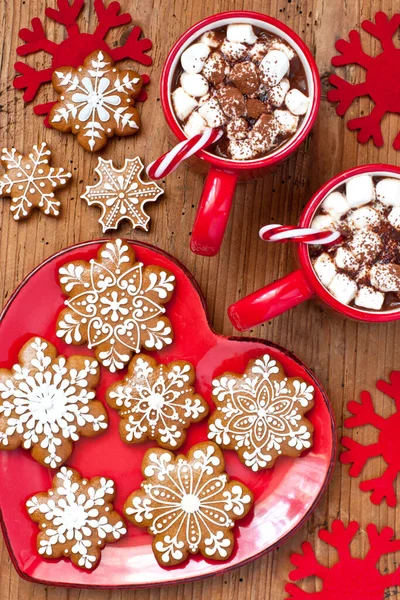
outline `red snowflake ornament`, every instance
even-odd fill
[[[320,539],[338,551],[338,561],[331,567],[327,567],[319,563],[310,542],[302,543],[302,554],[292,554],[291,561],[296,568],[289,574],[289,578],[296,582],[307,577],[313,576],[322,580],[323,586],[320,592],[306,592],[293,583],[288,583],[284,589],[291,595],[286,599],[303,600],[379,600],[384,599],[385,589],[400,584],[400,566],[394,573],[383,575],[376,566],[381,557],[400,549],[400,540],[393,540],[394,532],[391,527],[384,527],[380,533],[375,525],[371,524],[366,527],[370,548],[365,558],[356,558],[351,555],[350,544],[357,534],[359,529],[359,524],[354,521],[349,523],[347,528],[340,519],[332,522],[331,530],[320,530],[318,534]]]
[[[372,425],[379,433],[378,441],[365,446],[346,436],[342,438],[342,445],[349,450],[341,453],[340,460],[343,464],[352,464],[348,474],[354,478],[360,475],[367,461],[372,458],[381,456],[387,464],[387,468],[379,478],[361,481],[360,486],[361,491],[372,491],[370,498],[372,503],[379,504],[385,499],[388,505],[392,507],[396,505],[397,501],[394,485],[400,469],[400,371],[395,371],[390,374],[390,383],[380,380],[376,384],[377,389],[384,393],[395,401],[396,411],[392,416],[385,418],[376,413],[373,404],[371,394],[364,390],[360,396],[361,402],[352,401],[348,403],[348,409],[354,416],[346,419],[344,423],[346,428],[353,428],[365,425]]]
[[[42,85],[51,82],[53,71],[58,68],[68,66],[76,68],[83,64],[86,57],[91,53],[97,50],[101,50],[107,53],[116,61],[127,59],[131,59],[147,66],[152,63],[152,58],[144,53],[152,48],[152,40],[145,38],[139,39],[141,34],[141,28],[135,25],[124,43],[117,47],[110,47],[105,40],[107,33],[113,28],[130,23],[132,19],[128,13],[120,14],[120,2],[113,1],[106,8],[103,0],[94,0],[94,7],[98,20],[97,27],[93,33],[81,32],[78,25],[77,20],[84,4],[84,0],[72,0],[71,4],[66,0],[57,0],[58,10],[48,7],[45,11],[46,16],[65,27],[68,37],[58,44],[48,39],[41,20],[37,17],[33,18],[31,22],[32,29],[20,29],[19,36],[25,43],[17,48],[17,55],[22,56],[42,51],[51,56],[51,66],[43,70],[38,70],[22,62],[15,63],[15,69],[20,75],[15,78],[13,84],[16,89],[24,89],[23,99],[28,103],[34,99]],[[46,116],[45,123],[48,127],[47,116],[55,102],[35,105],[34,114]],[[147,96],[143,91],[137,100],[144,101]],[[141,77],[146,85],[150,80],[146,74]]]
[[[349,120],[346,126],[351,130],[358,130],[357,140],[361,143],[366,143],[371,137],[376,147],[380,147],[384,144],[381,128],[381,122],[386,113],[400,113],[400,49],[396,48],[393,42],[393,37],[400,24],[400,13],[395,14],[390,20],[384,12],[378,12],[375,17],[375,23],[366,19],[361,25],[362,29],[380,41],[382,50],[377,56],[369,56],[362,48],[360,33],[355,30],[349,32],[349,41],[342,39],[338,40],[334,46],[341,54],[332,58],[332,65],[336,67],[341,66],[355,64],[359,65],[366,70],[366,78],[362,83],[352,84],[335,74],[330,76],[329,81],[336,89],[329,91],[327,95],[328,100],[333,103],[337,102],[336,112],[339,116],[343,116],[357,97],[369,96],[375,105],[369,115]],[[393,145],[396,150],[400,150],[400,132],[395,139]]]

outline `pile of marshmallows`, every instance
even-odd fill
[[[271,150],[276,144],[279,135],[288,136],[297,132],[300,117],[308,111],[309,99],[299,90],[291,87],[288,77],[290,70],[290,60],[296,56],[294,50],[277,37],[265,39],[256,37],[251,24],[232,24],[227,26],[226,35],[212,31],[204,33],[199,40],[188,47],[181,56],[182,73],[179,86],[171,94],[176,117],[184,124],[184,131],[188,138],[203,132],[207,127],[216,128],[225,126],[229,142],[228,151],[233,160],[246,160]],[[256,121],[251,130],[245,116]]]
[[[392,178],[381,179],[375,183],[371,175],[361,175],[349,179],[345,186],[345,193],[335,191],[328,195],[321,205],[321,212],[313,219],[312,226],[320,230],[341,230],[345,235],[345,243],[328,252],[321,250],[321,254],[313,262],[315,271],[322,284],[343,304],[349,304],[354,300],[355,306],[372,310],[381,310],[384,303],[386,293],[393,292],[400,296],[400,265],[394,262],[386,262],[392,260],[394,255],[400,256],[400,252],[397,231],[400,235],[400,180]]]

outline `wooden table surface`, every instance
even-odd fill
[[[198,281],[207,300],[209,315],[216,330],[227,335],[235,333],[225,311],[232,301],[289,272],[293,262],[289,245],[268,246],[257,238],[259,227],[270,222],[295,223],[306,201],[331,176],[353,166],[375,162],[400,164],[400,155],[393,150],[391,142],[400,128],[399,118],[392,115],[383,121],[384,147],[378,150],[371,144],[361,146],[326,99],[335,41],[380,9],[391,15],[399,7],[395,0],[242,0],[121,0],[122,8],[131,12],[135,21],[153,41],[153,65],[148,71],[152,77],[148,100],[142,108],[143,129],[137,137],[110,141],[101,155],[121,164],[125,157],[140,155],[146,164],[168,148],[167,130],[159,100],[158,80],[168,50],[181,33],[198,20],[219,11],[244,8],[260,11],[282,20],[302,37],[315,55],[322,81],[322,102],[317,122],[309,138],[289,160],[270,176],[239,186],[227,232],[219,255],[212,258],[196,256],[189,251],[189,237],[204,179],[183,166],[166,180],[164,197],[148,209],[152,219],[150,233],[133,233],[128,222],[117,233],[151,243],[169,252],[186,265]],[[0,39],[1,43],[1,144],[26,149],[41,140],[48,141],[53,151],[53,165],[71,167],[74,176],[72,184],[59,194],[64,207],[59,220],[46,217],[37,211],[26,222],[15,222],[11,217],[9,200],[1,201],[0,272],[1,297],[4,304],[20,281],[44,259],[66,246],[102,236],[98,208],[89,206],[80,198],[97,162],[97,156],[85,152],[72,136],[44,129],[41,119],[33,114],[31,105],[24,105],[21,94],[12,87],[19,28],[28,26],[32,17],[43,14],[45,3],[40,0],[2,0]],[[348,477],[348,468],[337,463],[330,486],[313,516],[301,530],[278,550],[245,567],[221,576],[185,585],[138,591],[96,591],[48,588],[23,581],[14,570],[4,543],[0,539],[0,600],[169,600],[211,598],[215,600],[247,599],[280,600],[287,596],[283,590],[290,570],[289,553],[299,549],[303,539],[311,540],[325,562],[334,559],[318,539],[316,531],[338,517],[346,521],[357,518],[361,524],[361,532],[354,544],[354,551],[364,553],[368,547],[364,528],[369,522],[397,527],[397,511],[384,505],[377,507],[358,488],[359,480]],[[266,338],[289,348],[312,368],[325,387],[333,404],[340,436],[346,414],[345,403],[365,388],[373,391],[376,380],[400,365],[399,324],[369,325],[341,320],[310,302],[250,332],[250,336]],[[90,0],[80,20],[83,26],[92,28],[96,22]],[[376,393],[380,414],[389,415],[393,409],[391,400]],[[368,477],[378,476],[384,468],[383,460],[375,459],[367,466]],[[368,100],[364,99],[351,107],[351,117],[370,109]],[[373,430],[360,431],[357,440],[366,443],[375,440]],[[49,23],[48,30],[53,39],[62,40],[63,30]],[[368,35],[363,35],[366,51],[380,48]],[[347,68],[347,76],[355,81],[362,77],[361,69]],[[304,588],[310,591],[319,589],[314,579]],[[393,570],[392,559],[382,566]],[[55,0],[47,0],[46,5],[55,6]],[[39,53],[39,64],[46,59]],[[113,33],[115,41],[122,34]]]

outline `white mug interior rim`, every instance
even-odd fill
[[[310,99],[314,99],[315,91],[313,78],[311,68],[303,52],[294,40],[289,35],[279,28],[267,22],[254,18],[230,17],[213,22],[196,31],[190,38],[183,43],[176,55],[170,69],[168,80],[168,101],[170,110],[178,127],[184,132],[175,114],[171,99],[171,91],[172,81],[179,61],[182,53],[191,43],[205,32],[234,23],[247,23],[265,30],[270,33],[277,35],[289,44],[297,54],[303,66],[307,81],[308,95]],[[224,159],[222,160],[234,163],[240,162],[251,163],[265,160],[265,158],[272,158],[278,151],[281,152],[283,148],[296,140],[308,123],[313,104],[310,100],[308,109],[297,132],[276,150],[258,159],[242,161],[237,161],[230,159]],[[219,157],[204,150],[208,154],[218,159]]]
[[[383,177],[400,179],[400,175],[394,172],[376,170],[351,176],[345,179],[331,188],[329,190],[324,196],[316,208],[310,219],[310,227],[312,222],[322,204],[328,195],[335,191],[339,188],[345,186],[346,182],[356,177],[368,174],[374,177]],[[373,314],[390,314],[399,312],[399,308],[385,311],[379,310],[380,311],[375,311],[357,308],[358,307],[351,306],[350,308],[355,311],[362,313]],[[311,260],[309,253],[308,254],[311,268],[315,277],[319,284],[323,286],[327,293],[338,302],[340,302],[329,290],[329,289],[322,284],[318,278]]]

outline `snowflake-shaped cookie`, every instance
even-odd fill
[[[55,197],[54,191],[65,186],[73,175],[62,168],[49,167],[51,152],[46,143],[42,142],[40,146],[34,145],[31,152],[27,155],[23,155],[14,148],[8,149],[3,147],[1,161],[7,172],[0,177],[0,195],[11,197],[11,210],[15,220],[28,217],[35,206],[47,215],[58,216],[60,203]]]
[[[186,437],[186,430],[190,425],[203,419],[208,413],[208,404],[200,395],[196,394],[193,385],[195,378],[195,371],[191,363],[183,361],[175,361],[166,365],[158,364],[156,360],[145,355],[141,354],[134,357],[129,365],[127,376],[121,381],[117,381],[107,390],[106,397],[107,402],[110,406],[118,411],[121,418],[120,425],[120,435],[124,442],[135,444],[147,439],[156,440],[161,447],[173,450],[182,446]]]
[[[280,364],[266,354],[260,358],[249,362],[243,375],[232,373],[225,373],[213,381],[213,400],[216,405],[216,411],[210,416],[208,437],[223,448],[236,450],[241,461],[254,471],[265,468],[272,468],[278,455],[299,456],[303,450],[311,447],[312,443],[313,426],[303,415],[313,407],[314,388],[301,378],[287,378]]]
[[[113,481],[104,477],[95,477],[89,480],[81,478],[80,473],[73,469],[63,466],[53,479],[52,488],[47,492],[37,493],[26,502],[26,508],[31,519],[38,524],[41,530],[37,537],[37,547],[39,554],[46,558],[52,558],[69,557],[74,564],[85,569],[91,570],[96,567],[101,557],[101,551],[107,543],[112,543],[117,541],[128,532],[122,518],[114,509],[112,504],[115,494],[115,486]]]
[[[164,316],[165,310],[163,306],[172,297],[175,285],[175,276],[163,267],[135,262],[135,255],[131,247],[120,239],[103,244],[99,251],[97,260],[83,261],[75,261],[62,266],[59,271],[59,279],[63,292],[70,297],[65,302],[67,307],[60,313],[57,324],[57,336],[65,339],[66,343],[76,345],[87,344],[89,348],[95,348],[98,360],[112,372],[123,368],[129,361],[133,354],[143,347],[149,350],[159,350],[172,343],[173,335],[170,320]]]
[[[0,450],[11,450],[21,447],[31,450],[32,457],[45,466],[53,468],[61,466],[72,453],[73,445],[81,436],[90,437],[98,435],[107,428],[108,418],[103,404],[95,399],[94,389],[99,381],[99,365],[95,360],[84,356],[74,356],[67,358],[57,355],[56,348],[46,340],[36,337],[27,342],[22,348],[19,354],[18,363],[13,366],[12,370],[0,369]]]
[[[134,100],[140,93],[143,84],[142,79],[138,73],[132,70],[120,70],[109,55],[99,50],[90,54],[85,60],[83,65],[77,69],[70,67],[64,67],[53,72],[53,86],[59,95],[59,99],[50,111],[49,124],[54,128],[64,132],[70,131],[77,136],[78,141],[85,149],[93,152],[101,149],[113,135],[125,136],[135,134],[139,130],[140,120],[138,113],[134,105]]]
[[[206,558],[218,560],[227,560],[231,554],[234,546],[234,535],[232,531],[236,520],[241,519],[249,512],[253,502],[253,496],[249,489],[238,481],[230,481],[225,469],[223,454],[213,442],[204,442],[192,447],[186,456],[182,455],[174,456],[171,452],[157,448],[147,450],[142,463],[142,471],[145,478],[140,489],[130,495],[124,505],[124,513],[129,520],[139,527],[146,527],[153,537],[153,551],[158,562],[163,566],[170,566],[178,564],[186,560],[190,554],[200,553]]]
[[[102,209],[102,214],[99,220],[104,232],[109,229],[117,229],[121,220],[126,219],[130,220],[133,229],[141,228],[147,231],[150,218],[144,210],[144,205],[148,202],[153,202],[164,192],[155,182],[143,182],[140,175],[144,167],[139,157],[132,159],[126,159],[124,167],[120,169],[115,168],[111,159],[107,160],[99,157],[98,164],[95,170],[99,177],[97,185],[86,187],[86,192],[80,197],[86,200],[89,205],[99,205]]]

